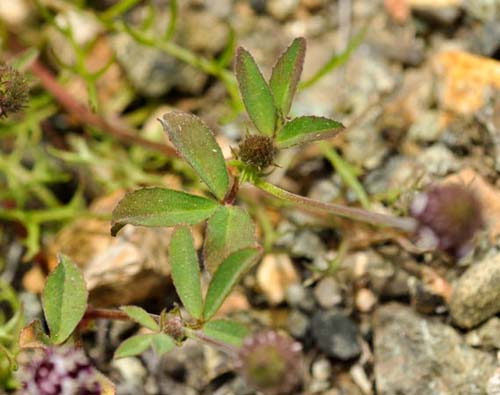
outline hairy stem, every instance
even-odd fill
[[[229,355],[236,358],[238,354],[238,349],[234,346],[230,344],[221,341],[205,335],[202,331],[198,330],[194,330],[186,328],[185,332],[188,337],[192,338],[219,349]]]
[[[397,228],[409,233],[417,231],[417,221],[412,218],[406,217],[397,217],[390,215],[377,213],[358,208],[349,207],[344,205],[331,203],[325,203],[295,194],[282,189],[261,179],[254,180],[254,185],[267,193],[287,202],[307,208],[330,213],[339,216],[380,226],[387,226]]]

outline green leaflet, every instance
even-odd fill
[[[203,333],[208,336],[217,340],[231,344],[238,347],[242,345],[245,337],[249,335],[250,331],[247,327],[237,322],[225,319],[219,320],[213,320],[206,323],[203,328]]]
[[[219,206],[219,204],[213,200],[179,191],[161,188],[147,188],[138,190],[128,194],[122,199],[114,210],[112,216],[112,226],[111,231],[112,235],[116,235],[119,230],[127,224],[142,226],[157,227],[168,227],[186,224],[195,224],[204,220],[214,213]]]
[[[317,140],[325,139],[333,136],[340,132],[343,128],[342,124],[336,121],[327,118],[314,116],[301,116],[290,121],[279,131],[276,140],[277,146],[280,148],[287,148],[298,145]]]
[[[203,253],[204,257],[204,264],[207,270],[213,274],[224,259],[229,255],[237,250],[255,245],[256,241],[254,224],[246,211],[239,207],[233,206],[222,206],[208,219],[207,224]]]
[[[55,344],[59,344],[65,341],[72,333],[84,315],[87,305],[88,292],[81,272],[65,255],[59,255],[59,264],[49,276],[44,288],[42,298],[43,309],[50,331],[50,335],[51,341]]]
[[[235,72],[239,85],[242,98],[246,109],[250,118],[258,130],[263,134],[269,136],[273,135],[276,127],[277,117],[277,113],[271,91],[254,60],[250,53],[241,47],[237,49]]]
[[[194,115],[181,112],[176,111],[164,114],[160,120],[172,143],[181,155],[193,168],[199,176],[206,184],[212,193],[221,201],[229,190],[229,178],[223,155],[220,147],[217,143],[211,130],[204,124],[200,118]]]
[[[273,95],[276,107],[280,110],[283,117],[288,114],[299,82],[302,71],[306,48],[306,44],[305,39],[300,37],[295,39],[287,49],[281,56],[275,65],[273,69],[269,84]]]
[[[256,248],[245,248],[235,252],[228,257],[220,264],[211,281],[206,296],[203,317],[207,321],[214,316],[234,286],[257,259],[260,254],[260,249]]]
[[[156,321],[143,309],[137,306],[121,306],[120,310],[124,311],[131,319],[143,326],[153,331],[159,331],[160,328]]]
[[[179,227],[173,233],[170,241],[169,252],[169,260],[171,267],[173,283],[180,298],[186,309],[193,317],[198,319],[202,317],[203,305],[199,265],[192,235],[188,227]]]

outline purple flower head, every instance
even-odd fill
[[[90,363],[82,350],[71,347],[60,347],[58,348],[49,348],[35,355],[30,362],[21,367],[19,375],[22,390],[20,394],[25,395],[101,395],[102,389],[97,372]]]
[[[248,383],[250,385],[268,395],[286,394],[293,390],[300,383],[301,357],[301,344],[288,337],[280,334],[274,331],[269,330],[246,337],[243,345],[240,349],[238,367]]]
[[[419,223],[418,238],[417,243],[424,248],[432,249],[438,248],[456,257],[461,257],[467,254],[476,233],[484,227],[484,222],[481,203],[472,190],[462,184],[450,184],[432,186],[428,191],[418,194],[413,201],[410,208],[410,213]]]

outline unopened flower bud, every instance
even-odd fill
[[[247,337],[244,342],[239,354],[239,368],[249,385],[254,387],[267,395],[287,394],[295,388],[300,382],[301,358],[301,344],[288,337],[270,330]]]
[[[472,190],[460,184],[445,184],[431,187],[428,191],[418,194],[413,201],[410,208],[410,213],[419,223],[417,244],[422,248],[431,249],[438,248],[456,257],[462,257],[470,250],[472,241],[477,232],[485,226],[480,202]]]
[[[0,66],[0,118],[8,116],[9,114],[18,112],[25,107],[29,97],[28,93],[29,89],[27,82],[22,73],[9,66]]]
[[[91,364],[85,355],[82,350],[70,347],[61,347],[59,348],[50,348],[35,355],[33,359],[27,364],[21,367],[19,377],[21,384],[21,395],[102,395],[102,389],[97,371]]]

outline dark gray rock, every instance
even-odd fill
[[[477,325],[500,312],[500,253],[495,253],[487,256],[481,261],[470,267],[460,278],[454,286],[450,304],[450,311],[454,321],[458,325],[465,328],[471,328]]]
[[[358,340],[358,329],[355,323],[347,316],[339,312],[324,312],[320,311],[315,313],[312,319],[311,326],[313,338],[320,349],[328,356],[343,360],[349,360],[360,355],[361,349]]]
[[[440,322],[420,316],[408,307],[397,304],[389,304],[378,309],[374,316],[374,337],[375,375],[377,395],[484,395],[487,381],[494,371],[495,365],[494,359],[490,354],[471,348],[464,343],[462,337],[451,327]]]

